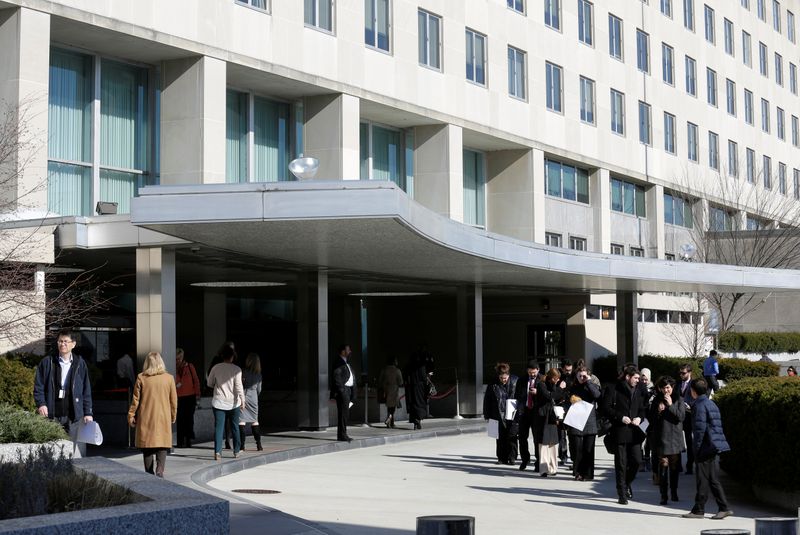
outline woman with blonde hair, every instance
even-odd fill
[[[546,375],[545,380],[537,390],[536,399],[536,405],[538,409],[535,422],[535,429],[540,447],[539,455],[540,475],[544,477],[556,475],[558,466],[558,446],[559,442],[558,427],[560,420],[554,408],[561,405],[566,393],[566,383],[561,378],[561,374],[557,368],[551,368]]]
[[[166,372],[162,356],[157,352],[150,352],[145,359],[142,372],[137,376],[133,391],[132,402],[128,412],[129,425],[136,428],[136,436],[135,445],[143,451],[145,471],[163,478],[167,452],[172,446],[172,424],[175,423],[177,412],[177,394],[173,376]],[[156,466],[154,471],[154,457]]]
[[[259,429],[259,401],[262,385],[262,376],[260,358],[258,354],[254,353],[249,353],[246,359],[245,369],[242,374],[242,381],[244,390],[245,404],[240,417],[239,425],[241,445],[241,451],[245,451],[246,424],[250,423],[252,432],[256,445],[258,451],[263,451]]]

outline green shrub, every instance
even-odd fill
[[[767,352],[775,352],[779,353],[784,352],[794,353],[800,351],[800,333],[796,332],[728,332],[721,335],[719,341],[719,348],[723,351],[730,351],[756,353]]]
[[[0,403],[8,403],[25,409],[34,410],[33,390],[34,378],[35,372],[20,362],[3,357],[0,357]]]
[[[720,372],[718,377],[727,382],[749,377],[767,377],[779,375],[780,366],[774,363],[756,362],[740,359],[722,357],[719,361]],[[704,358],[685,358],[654,355],[639,355],[639,368],[649,368],[651,372],[651,379],[654,383],[659,377],[666,375],[678,379],[678,371],[681,365],[688,363],[692,365],[694,378],[702,377],[703,363]],[[617,365],[616,356],[611,356],[595,359],[593,363],[593,373],[599,377],[603,383],[615,380],[617,373]]]
[[[721,456],[721,466],[733,476],[744,481],[768,485],[786,490],[800,490],[800,473],[797,469],[796,447],[800,439],[800,377],[772,377],[768,378],[746,378],[731,383],[716,394],[714,400],[720,408],[725,435],[732,449]]]
[[[33,369],[36,368],[40,361],[42,360],[43,356],[35,353],[25,352],[9,352],[2,356],[9,360],[18,362],[29,368]]]
[[[7,404],[0,404],[0,443],[44,443],[68,438],[62,426],[56,422],[29,411]]]
[[[771,377],[778,376],[780,371],[780,365],[771,362],[749,361],[741,359],[731,358],[723,358],[719,360],[719,367],[720,371],[719,378],[728,382],[750,377]]]

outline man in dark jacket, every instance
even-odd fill
[[[692,441],[692,406],[695,400],[692,398],[690,385],[692,380],[693,366],[689,363],[685,363],[679,369],[679,379],[678,383],[680,396],[685,408],[685,418],[683,422],[683,428],[685,441],[687,445],[685,471],[686,475],[691,475],[694,461],[694,453],[690,445]]]
[[[617,446],[614,455],[616,485],[618,496],[618,503],[626,505],[633,496],[631,485],[636,476],[641,460],[641,449],[640,445],[645,435],[638,426],[646,416],[645,401],[637,387],[640,376],[639,370],[634,366],[627,366],[623,371],[623,377],[613,389],[609,389],[603,399],[603,412],[612,423],[611,436],[610,440]]]
[[[335,399],[337,407],[337,440],[342,441],[351,442],[352,440],[347,434],[347,429],[349,409],[354,399],[355,377],[348,362],[349,357],[352,353],[349,345],[343,344],[338,349],[338,357],[336,357],[331,376],[332,377],[331,398]]]
[[[568,456],[571,449],[568,447],[566,430],[564,424],[559,424],[558,428],[559,444],[558,452],[559,464],[561,466],[565,465]],[[564,359],[559,370],[561,375],[560,380],[566,384],[565,390],[569,390],[572,386],[574,382],[574,378],[573,365],[572,361],[568,359]],[[569,408],[569,396],[565,396],[562,406],[566,412]]]
[[[704,510],[710,489],[720,510],[711,518],[716,519],[723,519],[734,514],[729,508],[724,491],[719,480],[717,457],[719,453],[731,450],[723,432],[720,412],[715,403],[707,397],[708,387],[705,379],[694,379],[691,383],[691,393],[694,400],[693,411],[693,435],[692,445],[695,456],[696,488],[695,505],[689,513],[683,515],[684,518],[704,518]]]
[[[69,434],[74,443],[76,438],[80,421],[87,423],[93,420],[92,397],[87,365],[81,357],[72,353],[76,343],[74,335],[69,329],[62,329],[58,335],[57,341],[58,355],[43,358],[36,370],[33,393],[38,414],[59,422]],[[77,446],[81,455],[85,455],[85,445],[79,443]]]
[[[517,383],[517,407],[519,419],[519,433],[518,438],[521,463],[518,470],[525,470],[531,459],[531,454],[529,449],[528,436],[533,434],[534,440],[534,455],[536,459],[534,463],[534,471],[539,472],[538,456],[539,452],[539,445],[536,440],[533,431],[534,419],[537,408],[536,403],[537,389],[541,380],[539,373],[539,365],[537,360],[531,358],[527,365],[527,377],[520,379]]]

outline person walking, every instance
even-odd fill
[[[569,389],[568,399],[570,404],[582,401],[592,404],[592,408],[583,430],[567,426],[567,432],[569,436],[570,454],[572,461],[573,478],[578,481],[590,481],[594,479],[595,444],[597,432],[596,403],[601,397],[601,388],[591,381],[589,372],[585,366],[577,366],[575,372],[575,381]]]
[[[677,392],[674,379],[668,376],[661,376],[655,384],[655,394],[648,413],[648,420],[650,424],[648,430],[648,440],[651,445],[655,465],[655,478],[659,485],[661,497],[660,505],[668,504],[668,493],[671,488],[671,498],[674,503],[679,500],[677,492],[678,487],[680,455],[684,448],[683,423],[685,416],[685,407]]]
[[[389,428],[395,428],[395,411],[399,404],[399,389],[404,385],[402,373],[398,367],[396,358],[392,358],[390,362],[381,371],[379,376],[378,383],[382,391],[385,398],[384,402],[387,408],[387,417],[384,423]]]
[[[232,428],[233,448],[233,457],[237,458],[240,450],[240,435],[238,430],[240,411],[244,406],[245,399],[242,381],[242,370],[233,363],[236,358],[236,353],[231,347],[225,346],[221,353],[222,361],[211,368],[207,380],[207,385],[213,389],[212,404],[215,425],[214,460],[220,460],[222,453],[223,432],[225,427],[226,419],[230,418]]]
[[[603,412],[612,423],[610,434],[610,439],[615,448],[614,453],[615,477],[619,504],[628,505],[628,500],[633,498],[632,484],[635,478],[642,460],[641,455],[641,443],[644,438],[644,434],[638,427],[646,415],[645,404],[641,391],[637,386],[639,382],[640,372],[635,366],[629,365],[623,370],[622,379],[611,389],[605,395],[603,401]]]
[[[686,457],[685,474],[690,476],[693,472],[694,456],[693,448],[691,447],[692,439],[692,426],[693,424],[692,407],[694,400],[691,395],[691,390],[690,386],[692,379],[693,367],[689,362],[679,367],[680,383],[680,398],[684,404],[685,412],[685,416],[683,424],[684,438],[686,446]],[[682,469],[679,464],[679,471]]]
[[[732,515],[722,486],[719,479],[719,470],[717,460],[718,454],[731,449],[724,435],[719,407],[708,397],[708,387],[704,379],[694,379],[691,384],[691,394],[694,399],[693,414],[692,446],[695,454],[696,488],[695,505],[689,513],[681,515],[685,518],[704,518],[705,512],[705,505],[708,499],[709,491],[714,497],[720,510],[711,518],[720,520]]]
[[[335,361],[331,375],[332,382],[331,387],[331,399],[336,400],[337,412],[337,441],[351,442],[352,440],[347,433],[347,428],[349,416],[349,410],[355,399],[355,376],[348,362],[348,360],[352,352],[349,344],[343,344],[338,349],[338,356]]]
[[[433,372],[433,358],[424,348],[420,348],[412,357],[406,369],[406,400],[409,422],[413,424],[415,429],[422,429],[421,421],[427,417],[428,409],[428,402],[431,386],[430,376]]]
[[[559,432],[558,427],[560,423],[555,408],[561,406],[566,394],[567,383],[561,379],[562,375],[558,369],[552,368],[545,374],[545,379],[537,390],[537,416],[535,424],[536,437],[540,445],[538,455],[540,477],[546,477],[556,475],[559,464],[558,454],[559,438]]]
[[[538,456],[539,444],[535,439],[534,424],[537,407],[536,402],[537,390],[540,386],[542,379],[539,373],[539,365],[537,360],[531,358],[527,365],[527,377],[517,382],[518,393],[517,398],[517,405],[519,426],[518,439],[519,452],[521,460],[519,470],[525,470],[531,460],[531,456],[528,439],[529,435],[533,435],[534,453],[536,459],[534,463],[534,471],[539,472],[539,463]]]
[[[200,400],[200,382],[194,365],[185,360],[184,349],[176,348],[176,375],[175,380],[178,399],[177,426],[177,448],[191,448],[191,441],[194,437],[194,415],[195,409]]]
[[[149,352],[145,359],[142,372],[138,375],[134,386],[131,404],[128,413],[128,422],[131,427],[135,427],[135,445],[142,450],[145,471],[162,478],[164,474],[167,452],[172,446],[172,425],[177,419],[178,403],[175,379],[166,371],[162,356],[157,352]]]
[[[719,384],[717,378],[719,371],[718,354],[716,350],[711,350],[708,356],[703,363],[703,375],[709,390],[708,395],[711,396],[719,390]]]
[[[484,404],[483,413],[486,420],[492,419],[498,421],[498,436],[496,440],[496,457],[499,463],[513,466],[517,457],[518,420],[515,409],[513,414],[509,414],[509,400],[516,400],[517,376],[510,374],[510,367],[508,363],[498,362],[495,367],[497,377],[496,381],[489,385],[484,396]]]
[[[258,354],[254,353],[249,353],[246,358],[245,368],[242,374],[242,379],[245,398],[245,403],[241,413],[239,424],[239,429],[241,445],[241,451],[245,451],[246,424],[250,423],[252,434],[256,443],[257,451],[263,451],[259,426],[259,399],[262,388],[262,374],[260,358]]]

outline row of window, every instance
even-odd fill
[[[670,310],[646,309],[638,309],[638,321],[648,323],[664,323],[683,324],[700,325],[702,321],[702,313]],[[614,320],[616,315],[616,307],[612,306],[594,305],[585,305],[585,319],[590,320]]]
[[[587,240],[585,237],[569,236],[568,240],[569,250],[587,251]],[[563,247],[563,234],[552,232],[545,232],[545,244],[552,247],[556,247],[560,248]]]

